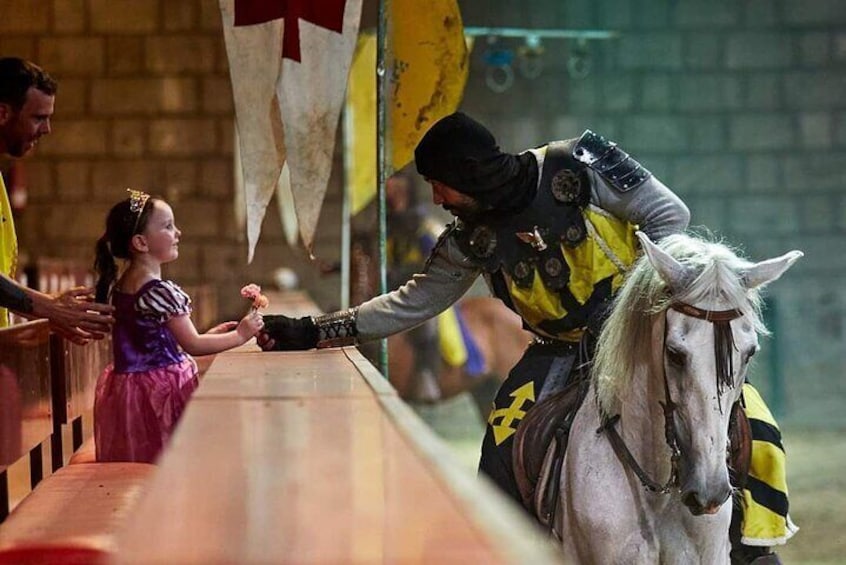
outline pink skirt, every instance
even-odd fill
[[[94,413],[94,429],[97,461],[154,462],[169,439],[190,397],[199,384],[197,366],[192,357],[186,357],[182,362],[147,371],[130,373],[115,372],[112,365],[108,366],[98,380],[95,396]]]

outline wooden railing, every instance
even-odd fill
[[[413,413],[369,362],[354,348],[299,352],[260,352],[254,342],[215,357],[158,466],[117,463],[65,464],[80,438],[75,435],[70,447],[59,439],[81,419],[89,418],[94,384],[105,360],[105,341],[79,348],[51,336],[44,321],[0,331],[0,358],[8,369],[0,375],[0,452],[3,460],[0,486],[7,487],[6,464],[30,457],[32,490],[0,526],[0,565],[60,552],[63,559],[86,552],[91,563],[199,563],[404,562],[545,563],[558,561],[558,554],[524,516],[492,486],[471,474]],[[295,317],[317,312],[303,293],[271,295],[272,309]],[[52,476],[39,457],[44,449],[58,450]]]
[[[494,488],[457,463],[454,456],[410,410],[378,372],[353,348],[298,352],[261,353],[253,343],[216,357],[192,400],[139,507],[119,535],[115,563],[351,563],[396,562],[543,563],[556,561],[558,556],[516,507],[511,506]],[[271,309],[294,317],[317,312],[304,294],[271,294]]]
[[[0,329],[0,563],[63,563],[74,556],[85,555],[85,562],[94,563],[104,558],[113,545],[113,535],[128,513],[153,469],[152,465],[130,463],[70,465],[71,457],[91,431],[93,402],[97,379],[111,356],[109,339],[97,341],[84,346],[69,343],[57,335],[50,335],[48,321],[36,321]],[[28,471],[28,477],[22,476],[21,470]]]
[[[52,386],[51,381],[49,328],[47,322],[32,322],[17,327],[0,329],[0,522],[8,515],[11,504],[7,469],[22,458],[30,456],[30,489],[42,479],[42,442],[49,439],[53,431],[52,408]]]

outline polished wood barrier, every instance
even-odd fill
[[[46,321],[36,321],[0,329],[0,471],[27,454],[49,437],[53,429],[51,415],[52,394],[50,366],[49,325]]]
[[[19,550],[27,549],[32,557],[39,554],[39,560],[25,562],[44,563],[46,556],[38,553],[40,547],[62,545],[107,551],[113,549],[114,533],[129,513],[153,469],[152,465],[133,463],[92,463],[87,465],[63,466],[70,453],[82,443],[82,418],[90,421],[96,382],[105,365],[111,358],[109,339],[78,346],[50,333],[48,322],[43,320],[0,329],[0,563],[19,563]],[[6,466],[19,463],[29,454],[30,487],[18,495],[19,503],[14,505],[10,495],[10,485],[19,491],[23,485],[8,481]],[[43,448],[49,441],[53,474],[42,480],[46,470],[42,458]],[[62,437],[69,428],[73,430],[71,442],[63,442]],[[73,445],[65,455],[63,447]]]
[[[65,466],[41,482],[11,513],[8,518],[0,527],[0,550],[16,547],[39,544],[48,545],[64,544],[99,549],[105,551],[113,550],[115,533],[124,523],[140,497],[154,470],[154,465],[142,463],[114,463],[110,462]]]
[[[52,410],[52,393],[50,363],[50,339],[49,324],[45,321],[37,321],[0,329],[0,523],[5,520],[15,501],[11,493],[10,487],[26,481],[25,493],[36,486],[43,476],[42,443],[49,439],[53,430]],[[17,483],[10,481],[8,467],[29,456],[29,478],[21,476]]]
[[[111,336],[83,345],[74,344],[57,335],[51,335],[51,364],[53,388],[54,422],[54,431],[51,442],[52,452],[52,467],[55,472],[79,450],[86,436],[86,429],[89,440],[93,442],[93,406],[97,380],[105,368],[113,359]],[[70,441],[64,441],[65,427],[70,428]]]
[[[394,390],[354,348],[299,352],[260,353],[254,343],[216,357],[189,406],[136,512],[119,535],[115,563],[352,563],[389,562],[546,563],[559,558],[539,532],[490,485],[456,463],[453,455],[397,396]],[[271,295],[271,310],[297,316],[316,312],[303,294]]]

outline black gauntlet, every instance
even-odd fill
[[[264,315],[264,330],[275,342],[273,350],[307,350],[317,347],[318,333],[317,327],[311,317],[304,317],[297,319],[281,315]]]
[[[264,330],[275,342],[273,350],[305,350],[315,348],[323,348],[356,345],[358,336],[356,321],[358,308],[353,308],[347,310],[311,317],[304,317],[297,319],[287,317],[283,315],[264,315],[265,325]]]

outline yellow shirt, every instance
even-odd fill
[[[14,221],[6,187],[1,174],[0,177],[0,273],[14,279],[16,274],[17,266],[18,249]],[[0,328],[9,325],[9,314],[7,309],[0,307]]]

